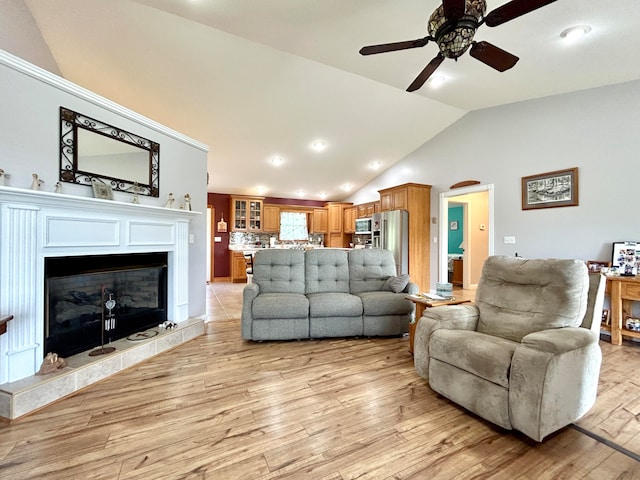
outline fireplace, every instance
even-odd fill
[[[148,329],[167,321],[167,252],[158,252],[45,258],[45,284],[44,353],[54,352],[63,357],[74,355]]]

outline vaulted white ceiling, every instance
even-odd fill
[[[354,191],[381,173],[367,167],[375,160],[388,169],[469,111],[640,78],[640,2],[636,0],[561,0],[498,27],[480,26],[475,40],[486,40],[520,57],[516,67],[501,74],[465,54],[456,62],[447,59],[436,72],[447,80],[437,91],[428,85],[410,94],[404,90],[435,54],[438,47],[431,43],[422,48],[363,57],[357,52],[362,46],[425,37],[426,22],[440,0],[108,0],[25,0],[64,77],[210,146],[209,161],[210,192],[258,195],[257,186],[265,187],[264,196],[295,198],[304,190],[304,198],[319,199],[323,191],[329,200],[340,200],[350,195],[340,187],[351,183]],[[568,27],[585,24],[592,29],[582,42],[568,47],[559,34]],[[327,143],[324,152],[312,151],[310,144],[319,138]],[[508,2],[487,0],[487,12]],[[269,160],[277,155],[285,161],[276,169]]]

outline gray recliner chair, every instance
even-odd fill
[[[585,264],[577,260],[531,259],[493,256],[486,260],[477,289],[475,304],[437,307],[426,310],[416,329],[414,349],[414,360],[417,373],[428,381],[433,390],[483,418],[506,429],[516,429],[537,441],[582,417],[595,403],[602,356],[598,341],[605,282],[601,275],[589,275]]]

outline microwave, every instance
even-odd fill
[[[355,220],[355,233],[358,234],[368,234],[372,233],[371,226],[372,222],[372,218],[360,218]]]

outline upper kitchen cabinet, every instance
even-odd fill
[[[231,223],[233,231],[262,232],[262,213],[263,205],[262,198],[250,197],[231,197]]]
[[[328,215],[328,229],[329,235],[325,239],[325,246],[339,248],[343,248],[348,245],[351,240],[351,235],[345,234],[343,230],[344,216],[344,209],[353,206],[349,203],[330,202],[326,204]]]
[[[262,231],[266,233],[278,233],[280,228],[280,207],[277,205],[263,204],[263,222]]]
[[[406,184],[395,187],[394,187],[379,191],[380,197],[381,211],[398,210],[408,210],[408,185],[412,184]]]
[[[311,233],[320,234],[324,234],[328,233],[328,213],[327,209],[323,208],[317,208],[313,210],[312,224],[311,227]]]
[[[375,213],[380,212],[380,202],[372,202],[368,203],[357,205],[357,218],[370,218]]]
[[[344,208],[343,230],[345,234],[350,234],[355,233],[355,222],[357,214],[357,207],[353,206],[355,207],[350,207]]]

